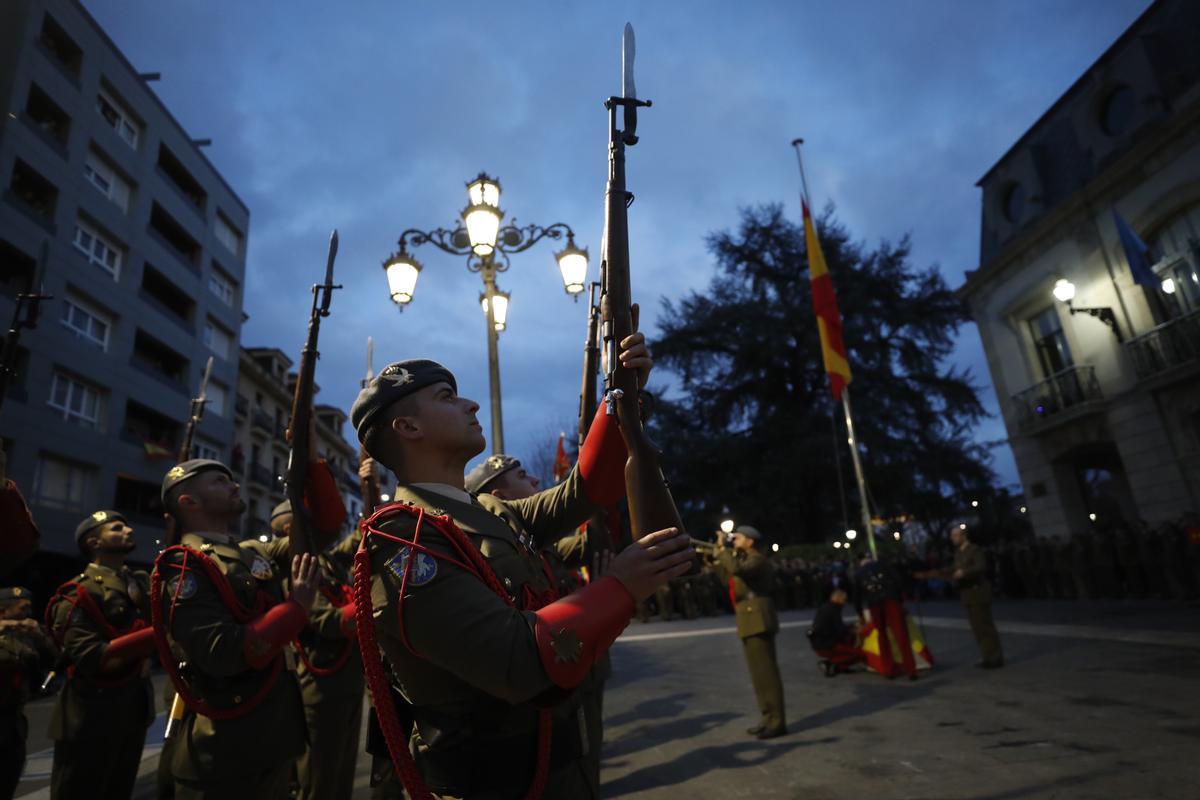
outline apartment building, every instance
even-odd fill
[[[1019,471],[1030,518],[1038,536],[1066,536],[1108,524],[1163,523],[1200,510],[1200,48],[1200,5],[1184,0],[1156,1],[1033,125],[982,178],[981,263],[960,290],[978,325]]]
[[[22,339],[18,373],[0,419],[9,472],[28,498],[43,533],[43,558],[74,556],[73,530],[78,521],[96,509],[119,509],[138,530],[137,561],[150,562],[163,527],[159,482],[175,457],[205,362],[214,357],[206,415],[195,437],[192,455],[228,459],[232,440],[249,214],[247,207],[148,85],[85,9],[76,0],[6,0],[0,6],[0,276],[0,319],[7,327],[16,293],[26,288],[44,242],[49,246],[43,289],[54,298],[43,305],[39,327]]]

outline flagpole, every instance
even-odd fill
[[[848,386],[842,386],[841,397],[848,434],[848,442],[850,447],[857,485],[859,491],[862,522],[866,532],[869,549],[873,558],[877,558],[877,552],[873,528],[871,522],[871,513],[866,488],[864,471],[862,466],[853,421]],[[801,146],[805,142],[801,137],[792,141],[796,154],[801,178],[802,206],[808,206],[811,214],[811,204],[801,152]]]

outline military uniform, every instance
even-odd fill
[[[722,546],[712,557],[717,568],[731,584],[731,592],[734,597],[737,633],[741,639],[761,717],[760,727],[765,731],[776,732],[786,729],[786,717],[783,690],[776,654],[775,639],[779,626],[775,608],[770,595],[774,570],[766,556],[755,549],[742,553]],[[749,526],[742,526],[737,532],[741,532]]]
[[[27,621],[0,620],[0,798],[12,797],[18,785],[26,757],[26,739],[29,725],[22,711],[37,684],[43,671],[51,667],[57,657],[52,641]],[[32,598],[30,590],[23,587],[0,588],[0,604]]]
[[[9,479],[2,479],[0,483],[0,523],[3,527],[3,533],[0,537],[0,577],[8,574],[36,552],[40,536],[28,507],[15,482]]]
[[[141,630],[149,634],[149,574],[123,567],[119,571],[90,562],[79,576],[61,588],[46,611],[54,635],[71,665],[69,676],[59,696],[50,722],[49,737],[55,741],[51,785],[51,797],[130,798],[141,759],[147,729],[154,717],[153,689],[149,677],[149,657],[154,642],[146,635],[140,658],[131,659],[112,670],[102,664],[114,638]],[[78,590],[86,592],[90,602],[79,603]]]
[[[992,616],[991,606],[992,598],[991,588],[987,574],[987,558],[984,549],[966,541],[963,546],[955,550],[954,569],[963,573],[956,583],[962,603],[966,611],[971,629],[982,656],[981,666],[999,666],[1003,664],[1003,654],[998,634]]]

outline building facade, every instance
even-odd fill
[[[292,360],[280,350],[271,348],[241,349],[239,377],[234,407],[234,429],[230,463],[247,503],[247,510],[243,518],[243,535],[258,536],[269,530],[270,511],[286,498],[285,478],[289,454],[286,431],[290,418],[296,378]],[[342,437],[347,415],[335,406],[315,404],[317,451],[328,463],[336,479],[347,510],[347,530],[358,521],[362,506],[357,474],[359,453]]]
[[[1039,536],[1070,536],[1105,524],[1161,524],[1200,509],[1200,48],[1200,5],[1182,0],[1161,0],[1153,4],[982,178],[981,263],[960,290],[979,328],[1035,531]],[[1141,250],[1131,237],[1124,245],[1118,228],[1123,222],[1145,242],[1147,271],[1134,271]]]
[[[0,5],[0,200],[0,320],[8,325],[16,293],[25,290],[44,242],[49,247],[43,289],[54,298],[43,304],[40,325],[22,338],[18,372],[0,419],[10,476],[21,486],[41,527],[43,552],[75,556],[73,529],[82,517],[99,508],[121,510],[139,532],[135,561],[151,561],[162,529],[161,478],[177,454],[192,398],[209,355],[214,358],[206,415],[196,434],[193,455],[227,459],[232,438],[249,211],[146,82],[77,0],[7,0]]]

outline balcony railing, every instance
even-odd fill
[[[1103,396],[1093,366],[1072,366],[1013,396],[1012,400],[1016,412],[1018,427],[1023,430],[1035,427],[1048,418],[1072,408],[1081,406],[1088,402],[1102,400]]]
[[[1194,311],[1189,314],[1166,322],[1126,343],[1127,351],[1132,357],[1138,377],[1142,379],[1150,378],[1191,362],[1200,362],[1200,311]]]

